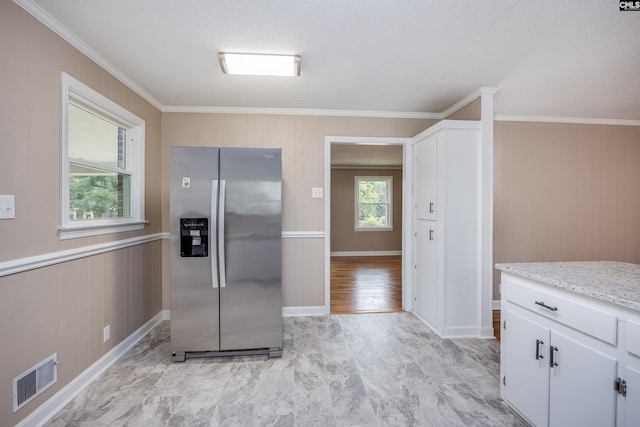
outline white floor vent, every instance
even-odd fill
[[[57,381],[57,353],[55,353],[13,379],[13,412],[15,412],[33,399]]]

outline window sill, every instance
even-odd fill
[[[393,231],[393,228],[391,227],[380,227],[372,228],[374,227],[368,228],[363,228],[365,227],[361,228],[357,228],[353,229],[357,232],[360,231]]]
[[[131,231],[139,230],[143,229],[148,222],[149,221],[136,221],[119,224],[99,225],[98,226],[94,225],[75,227],[67,227],[69,228],[61,227],[59,229],[59,236],[60,240],[64,240],[101,235],[108,234]]]

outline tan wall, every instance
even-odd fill
[[[494,240],[494,262],[613,260],[640,264],[640,127],[510,122],[495,122]],[[499,272],[494,269],[494,299],[498,299]]]
[[[0,55],[3,59],[0,68],[0,194],[16,195],[16,220],[0,220],[0,262],[87,246],[161,231],[160,176],[160,147],[160,112],[41,24],[13,2],[4,0],[0,4]],[[5,349],[0,366],[0,425],[14,425],[162,309],[161,267],[162,243],[157,241],[0,278],[0,341]],[[62,70],[101,93],[146,121],[146,211],[149,225],[142,231],[60,241],[57,235],[59,220],[59,130],[60,74]],[[58,383],[14,414],[12,410],[12,378],[54,352],[59,352]],[[111,340],[102,345],[102,327],[111,324]]]
[[[356,251],[402,251],[402,169],[332,169],[331,178],[331,252]],[[354,217],[355,201],[355,185],[354,181],[356,176],[392,176],[393,182],[392,194],[393,198],[393,231],[355,231]]]
[[[479,97],[465,106],[449,115],[444,119],[455,120],[481,120],[481,98]]]
[[[218,146],[279,147],[283,149],[283,228],[285,232],[324,231],[324,199],[311,199],[311,187],[324,187],[325,157],[325,136],[338,136],[412,137],[432,124],[434,120],[332,117],[305,116],[173,113],[162,113],[162,170],[163,212],[168,213],[169,150],[171,146]],[[314,238],[286,238],[283,242],[283,304],[287,307],[324,305],[324,239]],[[169,282],[169,266],[165,264],[163,273],[166,296]],[[163,221],[163,230],[169,231],[169,220],[166,214]],[[168,308],[169,299],[165,299],[163,307]]]

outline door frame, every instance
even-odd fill
[[[412,190],[413,186],[412,177],[413,173],[412,162],[412,146],[413,138],[393,137],[359,137],[337,136],[325,136],[325,213],[324,236],[325,244],[324,251],[325,301],[324,308],[325,314],[330,314],[330,262],[331,240],[331,144],[374,145],[403,145],[403,172],[402,195],[403,199],[402,228],[402,308],[406,311],[411,311],[413,307],[413,287],[411,286],[413,274],[411,267],[413,257],[411,236],[412,230],[411,224],[413,199]]]

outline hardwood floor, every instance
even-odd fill
[[[374,313],[402,312],[402,267],[401,256],[376,256],[374,257],[331,257],[331,297],[330,304],[331,314]]]
[[[331,297],[330,306],[331,314],[343,314],[389,312],[402,312],[402,285],[401,256],[391,256],[389,257],[331,257]],[[500,310],[493,310],[493,324],[496,340],[500,342]]]

